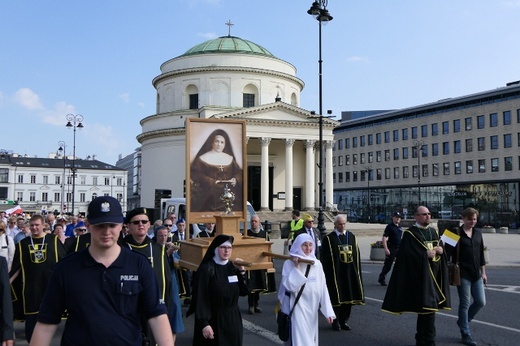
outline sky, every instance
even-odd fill
[[[255,42],[296,67],[298,77],[305,82],[300,107],[318,111],[318,22],[306,13],[312,4],[311,0],[260,1],[256,0],[95,0],[81,1],[59,0],[0,0],[0,117],[1,121],[0,148],[22,155],[45,157],[57,150],[59,141],[65,141],[68,156],[73,150],[73,131],[65,127],[67,114],[82,114],[84,128],[76,132],[76,156],[83,159],[90,155],[105,163],[115,164],[120,154],[126,156],[140,146],[135,137],[141,132],[140,120],[155,113],[156,92],[151,80],[160,74],[160,65],[204,41],[228,34],[227,20],[232,21],[231,35]],[[495,89],[520,78],[520,0],[329,0],[327,8],[334,19],[322,28],[323,108],[339,118],[341,111],[407,108],[444,99]]]

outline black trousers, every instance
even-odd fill
[[[436,329],[435,328],[435,313],[430,313],[428,314],[418,314],[417,321],[417,332],[415,336],[416,341],[416,345],[421,346],[434,346],[435,344]]]
[[[339,306],[334,306],[333,309],[335,313],[337,321],[341,324],[347,323],[349,319],[351,314],[352,305],[350,304],[343,304]]]
[[[382,278],[384,281],[386,274],[390,271],[399,248],[395,248],[389,247],[390,254],[386,256],[382,270],[379,276],[380,281]]]
[[[248,303],[249,307],[258,307],[259,302],[260,292],[252,292],[248,294]]]

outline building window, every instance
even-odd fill
[[[348,138],[346,139],[345,140],[345,148],[348,149],[350,148],[350,139]]]
[[[96,197],[97,199],[97,193],[93,193],[92,195],[92,199],[93,201]]]
[[[345,182],[350,182],[350,172],[345,172]]]
[[[45,175],[41,178],[43,178],[43,183],[44,185],[48,185],[48,177],[49,176]]]
[[[511,134],[506,134],[503,136],[504,142],[504,148],[511,148],[512,146],[512,138]]]
[[[254,94],[244,93],[243,96],[243,107],[246,108],[254,107],[255,105],[255,96]]]
[[[338,182],[341,183],[343,182],[343,173],[339,172],[341,173],[338,173]]]
[[[394,149],[393,150],[393,159],[395,160],[399,160],[399,150],[400,149],[396,148]]]
[[[384,151],[385,157],[385,161],[390,161],[390,150],[386,150]]]
[[[520,109],[517,109],[517,123],[520,123]]]
[[[449,142],[443,142],[443,155],[449,155],[450,150],[449,149]]]
[[[453,120],[453,132],[455,133],[460,132],[460,119],[457,119]]]
[[[367,138],[368,142],[369,147],[371,145],[373,145],[373,134],[368,134]]]
[[[342,150],[343,148],[343,139],[338,139],[337,144],[337,148],[338,150]]]
[[[70,185],[72,184],[72,175],[68,175],[70,176],[67,176],[67,184]]]
[[[30,196],[29,201],[31,202],[35,202],[36,200],[36,192],[30,192]]]
[[[357,137],[353,137],[352,140],[352,146],[353,148],[357,148],[358,144],[357,139]]]
[[[505,157],[504,160],[505,169],[503,170],[508,171],[512,171],[512,166],[513,162],[512,161],[512,157]]]
[[[491,144],[490,143],[490,148],[494,150],[498,149],[498,136],[496,135],[492,135],[494,136],[490,136],[490,140]]]
[[[385,168],[385,179],[390,179],[391,177],[391,172],[390,168]]]
[[[86,183],[86,177],[87,176],[83,175],[81,176],[80,177],[80,185],[85,185]]]
[[[0,168],[0,183],[8,183],[9,181],[9,169],[7,168]]]
[[[479,159],[478,162],[478,172],[481,173],[485,173],[486,169],[485,168],[485,159]]]
[[[417,178],[418,176],[418,167],[417,165],[413,165],[412,168],[412,176],[413,178]]]
[[[408,130],[409,129],[406,128],[402,129],[402,140],[405,141],[403,140],[408,140]]]
[[[345,155],[345,165],[350,165],[350,155]]]
[[[353,174],[353,182],[357,182],[358,180],[358,176],[357,171],[354,171]]]
[[[55,192],[54,195],[54,202],[59,202],[61,201],[60,194],[59,192]]]
[[[413,127],[411,128],[412,134],[412,139],[417,139],[418,135],[418,132],[417,127]]]
[[[382,158],[381,153],[381,151],[376,151],[376,162],[381,162]]]
[[[466,174],[472,174],[473,172],[473,161],[471,160],[467,160],[466,163]]]
[[[404,166],[403,169],[403,178],[408,178],[409,176],[409,168],[408,166]]]
[[[417,158],[418,156],[418,148],[416,147],[412,147],[412,158]]]
[[[421,128],[421,137],[427,137],[428,135],[428,126],[426,125],[422,125]]]
[[[67,192],[66,195],[66,200],[67,202],[71,202],[72,200],[72,194],[71,192]]]
[[[55,175],[55,183],[56,185],[60,185],[61,183],[61,176],[57,175],[56,177]]]
[[[432,146],[432,156],[438,156],[439,151],[438,150],[438,143],[433,143]]]
[[[479,115],[481,116],[477,116],[477,128],[480,129],[484,129],[485,125],[485,120],[484,115]]]
[[[422,176],[424,177],[428,177],[429,173],[428,170],[428,166],[429,165],[425,164],[423,165],[422,166]]]
[[[110,179],[109,177],[105,177],[104,180],[104,184],[105,186],[109,186],[110,184]]]
[[[432,124],[431,125],[431,135],[433,136],[437,136],[438,134],[438,123],[434,123]]]
[[[373,152],[369,152],[368,155],[368,163],[373,163]]]
[[[498,125],[498,117],[497,113],[491,113],[489,117],[490,121],[490,127],[497,127]]]
[[[484,151],[485,149],[485,139],[484,137],[480,137],[477,139],[478,145],[478,151]]]
[[[466,119],[465,117],[465,130],[467,131],[471,131],[472,127],[472,119],[471,117],[467,117]]]
[[[358,161],[357,154],[353,154],[353,163],[354,165],[358,164]]]
[[[457,174],[461,174],[461,161],[458,161],[454,162],[454,173]]]
[[[365,136],[363,135],[361,136],[360,137],[360,146],[363,147],[365,146]]]
[[[399,179],[399,167],[394,167],[394,179]]]
[[[198,109],[199,103],[199,95],[197,94],[190,94],[189,97],[189,109]]]
[[[453,148],[454,153],[460,153],[461,151],[461,141],[459,140],[457,140],[453,142],[454,150]]]
[[[360,181],[365,181],[366,179],[367,174],[366,174],[367,172],[363,170],[364,171],[360,171],[361,175],[360,173]]]
[[[389,131],[385,131],[384,133],[384,137],[385,143],[390,143],[390,133]]]
[[[511,111],[504,111],[503,114],[503,125],[511,125]]]
[[[449,123],[448,121],[444,121],[443,123],[442,121],[442,132],[445,136],[445,134],[449,134]]]
[[[23,192],[17,192],[17,200],[18,202],[22,202],[23,200]]]
[[[339,156],[338,159],[338,166],[342,166],[343,164],[343,156]]]
[[[450,163],[443,163],[443,175],[449,175],[450,173]]]
[[[466,152],[471,152],[473,151],[472,144],[472,139],[467,139],[465,140]]]
[[[497,158],[492,158],[491,161],[491,171],[494,172],[498,172],[499,170],[499,159]]]
[[[42,192],[41,197],[41,201],[44,202],[48,202],[48,193],[46,192]]]
[[[36,182],[36,175],[30,175],[30,182],[31,184],[35,184]]]
[[[365,155],[366,157],[365,153],[361,153],[360,156],[360,164],[365,164]]]
[[[404,147],[402,150],[402,158],[404,159],[408,159],[409,155],[409,151],[407,147]]]
[[[377,174],[376,179],[378,180],[382,180],[382,169],[378,168],[376,171],[376,176]]]
[[[377,133],[376,136],[376,144],[381,144],[381,140],[382,136],[381,138],[381,133]]]
[[[336,167],[336,158],[334,155],[333,160],[333,161],[332,164],[333,162],[333,167]]]
[[[96,177],[91,178],[93,179],[93,186],[97,186],[98,184],[98,178]]]
[[[395,142],[399,141],[399,132],[398,130],[394,130],[393,133],[393,141]]]
[[[438,163],[434,163],[433,165],[432,163],[432,175],[434,176],[438,176],[439,174],[439,165]]]

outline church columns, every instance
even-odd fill
[[[325,197],[326,205],[324,206],[325,210],[329,210],[333,204],[333,178],[332,180],[333,172],[333,163],[332,165],[333,158],[333,154],[332,150],[334,145],[334,141],[325,141],[326,153],[326,180]]]
[[[260,210],[269,210],[269,145],[272,138],[266,137],[259,138],[262,146],[261,151],[261,206]]]
[[[284,139],[285,145],[285,210],[293,210],[293,145],[296,139]]]
[[[315,202],[315,151],[314,147],[316,140],[305,140],[306,158],[306,164],[305,168],[306,172],[305,187],[305,210],[314,210]]]

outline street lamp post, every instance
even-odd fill
[[[318,62],[319,68],[319,142],[319,181],[318,183],[319,191],[318,228],[323,237],[326,230],[324,225],[323,204],[323,142],[323,100],[322,93],[323,93],[322,84],[322,24],[325,24],[333,19],[327,9],[328,0],[321,0],[319,1],[313,1],[311,8],[306,12],[318,20],[319,26],[319,58]]]
[[[418,164],[418,168],[417,172],[418,176],[418,201],[420,205],[421,203],[421,165],[420,160],[422,153],[422,149],[425,144],[423,140],[414,140],[413,144],[417,154]]]
[[[71,170],[72,176],[72,194],[71,199],[72,211],[72,215],[75,215],[75,186],[76,172],[77,170],[75,164],[76,154],[75,156],[76,140],[76,129],[80,127],[80,129],[84,127],[82,123],[84,119],[82,115],[76,114],[77,115],[71,114],[66,115],[67,122],[66,127],[69,128],[73,128],[73,154]]]
[[[65,185],[66,165],[66,144],[63,140],[58,142],[59,147],[58,151],[63,158],[63,170],[61,182],[61,207],[60,209],[62,216],[65,212]]]
[[[366,166],[365,168],[367,183],[367,213],[368,223],[370,223],[370,182],[370,174],[372,169],[370,166]]]

